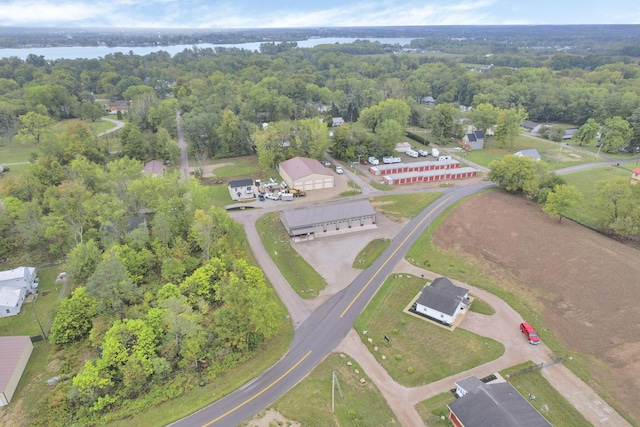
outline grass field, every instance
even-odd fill
[[[35,143],[28,143],[24,144],[14,140],[10,145],[6,140],[0,146],[0,164],[5,164],[25,162],[30,161],[30,154],[39,152]]]
[[[415,408],[422,418],[424,420],[431,420],[428,424],[429,427],[449,427],[453,424],[447,419],[449,412],[447,405],[451,403],[456,399],[453,393],[449,392],[445,392],[417,404]],[[445,420],[441,419],[436,420],[436,418],[440,418],[444,416]]]
[[[454,331],[438,326],[431,322],[407,313],[403,311],[426,284],[424,279],[404,274],[396,274],[388,278],[364,311],[356,321],[354,327],[379,363],[384,367],[394,380],[400,384],[411,387],[427,384],[498,358],[505,352],[501,343],[459,328]],[[390,345],[385,345],[383,338],[386,334],[390,339]],[[379,351],[374,351],[373,346],[379,346]],[[367,342],[370,337],[374,343]],[[362,331],[368,331],[365,336]]]
[[[439,198],[442,194],[438,192],[422,192],[418,193],[402,194],[398,195],[382,196],[370,199],[372,205],[386,216],[393,219],[401,221],[413,218],[421,212],[430,204]]]
[[[275,212],[264,215],[257,221],[256,227],[265,248],[283,276],[294,290],[302,297],[306,299],[315,298],[326,285],[324,280],[305,259],[300,256],[291,245],[290,238],[281,223],[279,217],[279,212]]]
[[[568,217],[581,223],[591,227],[597,226],[597,216],[594,214],[599,211],[596,207],[598,190],[597,182],[601,181],[605,181],[617,178],[623,178],[628,179],[632,176],[629,170],[621,167],[607,166],[563,175],[563,178],[570,184],[576,186],[583,196],[583,200],[568,215]]]
[[[392,240],[383,238],[378,238],[380,239],[375,239],[367,244],[367,245],[356,257],[353,263],[353,268],[361,269],[365,269],[369,267],[384,251],[388,247]]]
[[[574,150],[569,146],[563,146],[535,138],[520,135],[516,138],[512,147],[508,145],[504,147],[500,147],[494,136],[485,141],[484,149],[471,151],[467,153],[465,158],[470,161],[486,167],[488,167],[493,160],[499,160],[506,155],[525,149],[536,149],[540,154],[543,161],[546,161],[551,170],[587,163],[601,161],[595,157],[587,156]]]
[[[506,376],[512,373],[534,364],[530,362],[525,364],[506,369],[500,372],[519,393],[527,399],[530,395],[535,396],[535,399],[528,399],[529,403],[549,421],[552,425],[566,427],[584,427],[592,425],[544,378],[539,370],[534,371],[511,377]]]
[[[342,359],[339,354],[331,354],[320,364],[300,383],[290,390],[274,404],[273,408],[290,420],[296,421],[305,426],[323,427],[346,426],[398,426],[398,421],[379,391],[359,365],[347,355]],[[331,398],[332,372],[336,372],[342,396],[336,388],[334,402],[335,414],[331,413],[332,403]],[[255,427],[257,423],[247,422],[244,427]],[[362,378],[366,379],[364,385],[360,382]],[[348,366],[346,362],[351,362],[353,366]]]

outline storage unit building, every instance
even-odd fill
[[[4,406],[9,404],[14,394],[20,379],[27,365],[33,349],[33,345],[29,336],[4,336],[0,338],[0,406]]]
[[[399,173],[416,172],[455,168],[459,168],[461,164],[457,161],[452,159],[450,160],[445,160],[439,161],[435,160],[431,161],[422,161],[409,163],[387,164],[372,166],[368,169],[370,173],[377,176],[382,175],[387,175]]]
[[[358,200],[353,202],[307,208],[300,208],[283,211],[281,215],[281,221],[290,237],[296,241],[313,239],[316,235],[348,230],[353,231],[373,227],[376,223],[376,211],[367,200]]]
[[[328,188],[333,188],[335,184],[334,180],[335,176],[331,173],[318,161],[314,159],[300,157],[296,157],[280,163],[279,170],[281,176],[289,188],[298,188],[305,191],[312,190],[316,190]]]
[[[435,170],[431,170],[420,172],[410,172],[387,175],[383,176],[383,183],[387,185],[406,184],[418,182],[424,182],[461,179],[473,177],[477,176],[477,170],[469,167],[462,168],[442,169]]]

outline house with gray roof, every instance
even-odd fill
[[[520,126],[522,129],[532,133],[536,133],[540,130],[541,126],[540,124],[532,121],[526,120],[522,122]]]
[[[467,134],[463,137],[462,144],[466,149],[470,150],[474,150],[483,149],[485,138],[484,132],[477,130]]]
[[[415,306],[415,312],[447,326],[451,326],[454,322],[458,314],[468,306],[470,302],[468,295],[468,290],[452,283],[451,280],[445,277],[441,277],[434,280],[429,286],[425,286],[417,300]]]
[[[333,117],[332,120],[332,126],[341,126],[346,123],[345,122],[343,118],[341,117]]]
[[[32,293],[37,293],[37,269],[34,267],[19,267],[14,269],[4,271],[0,271],[0,317],[7,317],[19,314],[26,295]]]
[[[537,149],[524,149],[526,150],[521,150],[513,154],[516,156],[523,157],[528,157],[532,158],[537,161],[538,161],[542,158],[541,157]]]
[[[505,382],[485,383],[474,377],[470,377],[456,382],[456,395],[460,397],[447,406],[450,410],[449,418],[455,427],[553,427],[511,384]]]
[[[292,209],[281,212],[281,221],[287,232],[294,241],[311,240],[319,236],[339,232],[364,230],[376,227],[376,211],[367,200],[358,200],[354,202],[330,204],[314,207],[305,207]]]
[[[231,198],[235,201],[247,200],[256,198],[256,194],[254,190],[254,183],[252,179],[242,179],[238,180],[233,180],[229,182],[228,186]]]

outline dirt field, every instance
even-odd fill
[[[521,285],[527,287],[535,305],[540,305],[545,323],[571,350],[593,356],[599,363],[594,363],[591,371],[597,384],[592,384],[597,391],[604,389],[613,398],[615,406],[638,422],[640,417],[640,309],[635,294],[640,284],[640,251],[612,240],[568,220],[550,219],[536,204],[515,196],[496,191],[472,198],[454,211],[434,234],[434,239],[441,248],[456,248],[483,261],[483,265],[499,277],[513,276]]]

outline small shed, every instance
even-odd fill
[[[435,99],[431,96],[425,96],[420,99],[420,103],[426,104],[429,105],[433,105],[436,103]]]
[[[242,179],[240,180],[236,180],[230,181],[228,185],[231,198],[235,201],[245,200],[257,198],[253,186],[253,179]]]
[[[311,240],[317,236],[333,232],[338,232],[364,230],[376,226],[376,211],[367,200],[358,200],[352,202],[321,206],[310,208],[299,208],[283,211],[281,215],[281,221],[287,232],[294,241]]]
[[[541,125],[535,122],[527,120],[526,120],[522,122],[520,126],[522,129],[532,133],[535,133],[539,131],[541,127]]]
[[[570,129],[566,129],[562,137],[563,140],[567,140],[572,138],[573,136],[578,130],[577,128],[574,128]]]
[[[33,350],[33,345],[29,336],[5,336],[0,338],[0,406],[5,406],[9,404],[13,396]]]
[[[395,149],[396,152],[400,152],[404,153],[412,148],[410,143],[408,142],[401,142],[396,144]]]
[[[333,117],[332,120],[332,126],[341,126],[346,123],[345,122],[343,118],[341,117]]]
[[[635,185],[640,181],[640,168],[636,168],[632,171],[632,175],[631,179],[630,184]]]
[[[462,140],[463,144],[461,144],[470,150],[474,150],[483,149],[485,138],[484,132],[477,130],[472,132],[465,135]]]
[[[452,325],[456,317],[463,309],[469,305],[468,290],[454,284],[447,277],[441,277],[434,280],[430,286],[425,286],[416,303],[415,311],[433,320],[448,326]]]
[[[147,175],[151,175],[153,177],[163,176],[166,170],[165,166],[162,161],[157,160],[153,160],[148,162],[144,166],[143,173]]]
[[[335,184],[335,176],[317,160],[309,158],[300,157],[296,157],[280,163],[279,170],[281,176],[289,188],[297,188],[305,191],[329,188],[333,188]]]
[[[537,149],[524,149],[526,150],[521,150],[513,154],[516,156],[523,157],[528,157],[532,158],[537,161],[538,161],[542,158],[541,157]]]

